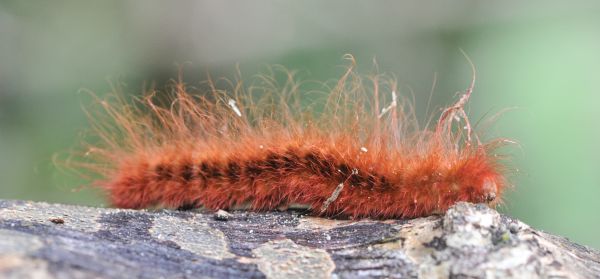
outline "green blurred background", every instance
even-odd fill
[[[80,107],[89,101],[78,91],[85,87],[101,95],[109,90],[108,80],[120,80],[128,84],[131,91],[138,94],[143,81],[155,81],[160,84],[177,75],[177,64],[188,63],[184,75],[188,81],[202,81],[206,70],[220,74],[231,74],[238,62],[248,77],[268,64],[280,64],[292,69],[301,69],[305,78],[325,80],[341,75],[342,55],[349,52],[355,55],[363,72],[372,70],[372,59],[376,58],[382,71],[396,73],[404,94],[413,91],[422,117],[435,74],[437,78],[433,106],[450,105],[457,91],[464,90],[471,78],[469,65],[458,49],[463,49],[476,64],[478,80],[469,110],[472,120],[505,108],[518,107],[497,120],[491,135],[516,139],[522,147],[508,150],[514,157],[512,164],[521,170],[512,178],[516,187],[508,195],[506,204],[501,210],[538,228],[568,237],[580,243],[600,248],[600,134],[597,122],[600,117],[600,2],[555,1],[393,1],[96,1],[1,1],[0,6],[0,199],[26,199],[103,206],[103,199],[91,190],[72,191],[84,181],[57,170],[52,161],[52,156],[77,144],[77,136],[88,124]]]

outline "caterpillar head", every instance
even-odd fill
[[[490,177],[491,178],[485,178],[483,181],[481,186],[482,190],[481,198],[483,199],[483,202],[491,203],[495,202],[497,197],[498,197],[498,186],[494,179]]]
[[[453,202],[460,201],[475,203],[484,203],[494,207],[502,202],[502,195],[506,186],[506,179],[502,172],[502,169],[494,159],[494,157],[490,158],[485,152],[479,152],[474,154],[472,153],[468,156],[457,159],[447,173],[446,180],[448,187],[446,193],[439,197],[443,206],[452,206]],[[448,208],[441,208],[442,210]]]
[[[461,168],[457,174],[457,183],[460,189],[457,189],[461,197],[458,199],[474,203],[485,203],[491,206],[494,206],[501,202],[502,193],[506,183],[503,175],[500,174],[495,166],[487,160],[485,156],[475,156]]]

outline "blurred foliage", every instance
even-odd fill
[[[600,196],[599,142],[600,96],[600,3],[573,1],[563,3],[508,1],[377,1],[300,1],[296,2],[268,1],[100,1],[96,2],[66,1],[2,1],[0,8],[0,199],[26,199],[94,205],[101,205],[103,201],[99,194],[87,189],[72,191],[87,182],[60,171],[52,162],[52,156],[77,144],[77,136],[88,124],[80,107],[90,101],[79,89],[87,88],[101,95],[111,89],[107,80],[126,82],[131,93],[139,94],[144,81],[153,81],[160,85],[177,76],[177,64],[185,64],[185,79],[192,84],[203,80],[209,70],[213,76],[232,75],[238,62],[245,76],[251,76],[269,64],[280,64],[290,69],[299,69],[305,79],[326,80],[340,76],[343,53],[354,53],[363,72],[373,72],[372,58],[377,58],[380,71],[394,73],[400,82],[402,94],[415,94],[417,110],[425,117],[426,103],[436,74],[437,79],[432,106],[438,107],[452,102],[457,92],[465,89],[471,78],[469,65],[458,49],[464,49],[476,64],[478,78],[470,109],[471,118],[476,120],[504,109],[517,107],[499,117],[490,135],[516,139],[521,145],[507,150],[514,158],[511,164],[521,170],[511,178],[515,185],[502,210],[536,227],[569,237],[578,242],[600,248],[600,220],[596,217],[600,204],[595,199]]]

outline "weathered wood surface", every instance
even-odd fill
[[[562,238],[534,230],[522,222],[500,214],[484,205],[458,204],[443,216],[406,220],[373,221],[332,220],[305,216],[297,212],[269,212],[265,213],[237,212],[217,216],[212,213],[169,211],[142,211],[96,208],[29,202],[0,200],[0,278],[264,278],[524,278],[600,278],[600,253]]]

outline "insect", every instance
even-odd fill
[[[65,223],[64,219],[60,218],[52,217],[54,218],[49,218],[49,221],[55,224],[63,224]]]
[[[455,203],[461,201],[497,205],[507,185],[504,165],[496,152],[503,140],[482,142],[473,129],[464,108],[472,94],[473,82],[456,103],[442,110],[435,123],[420,128],[410,102],[397,93],[396,83],[382,75],[366,77],[356,73],[354,59],[351,64],[337,82],[327,87],[325,98],[311,98],[290,73],[282,82],[273,76],[263,76],[247,86],[242,81],[232,82],[223,90],[212,79],[193,89],[180,80],[174,81],[170,90],[162,93],[152,90],[143,96],[129,100],[118,94],[97,100],[100,110],[88,111],[92,124],[92,139],[84,142],[82,150],[72,158],[75,165],[95,177],[93,183],[103,189],[114,206],[125,208],[163,207],[167,208],[202,207],[215,210],[241,208],[264,211],[297,204],[306,205],[314,215],[333,217],[374,218],[412,218],[444,212]]]

